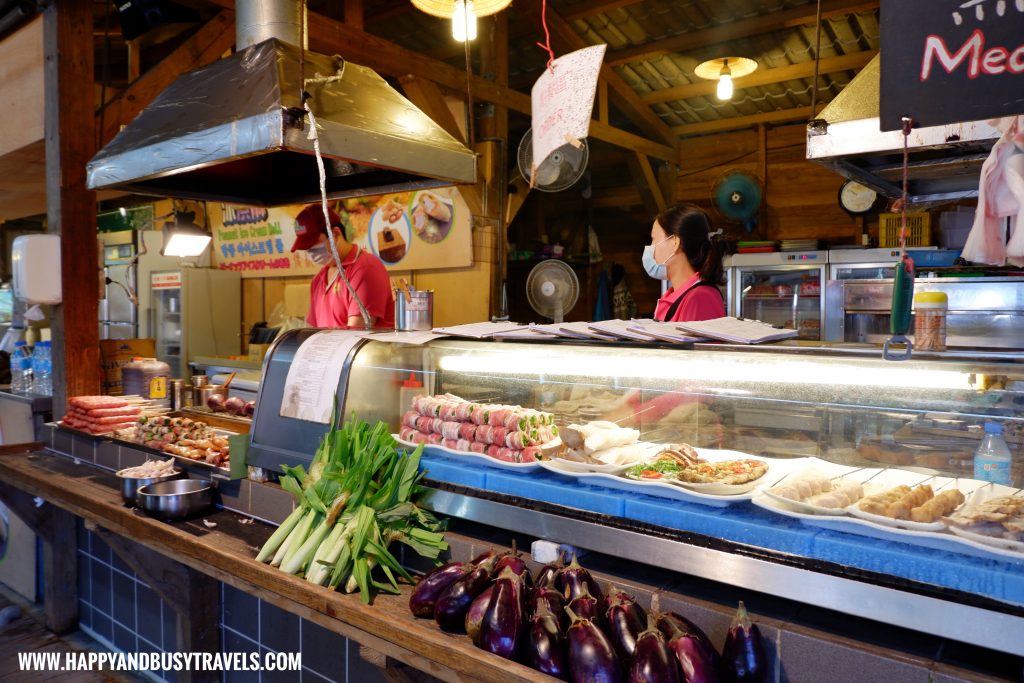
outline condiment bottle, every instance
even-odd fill
[[[944,292],[917,292],[914,296],[915,319],[914,324],[914,349],[921,351],[944,351],[946,347],[946,338],[948,298]]]
[[[415,378],[415,374],[410,371],[409,377],[402,382],[399,395],[400,405],[400,412],[403,413],[411,409],[413,397],[424,394],[423,383]]]

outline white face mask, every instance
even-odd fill
[[[307,256],[315,264],[321,266],[327,265],[333,261],[333,257],[330,251],[329,247],[325,242],[314,246],[307,250]]]
[[[662,263],[657,263],[655,256],[655,250],[657,246],[674,236],[670,235],[664,239],[654,244],[646,245],[643,252],[642,261],[643,266],[648,275],[653,278],[659,280],[668,280],[667,267],[667,263],[676,255],[674,253]]]

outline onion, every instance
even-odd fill
[[[255,401],[249,401],[245,403],[243,411],[243,416],[248,417],[253,417],[255,410]]]
[[[227,398],[224,404],[224,409],[233,414],[240,415],[243,413],[245,406],[245,401],[237,396]]]
[[[225,400],[223,396],[214,392],[207,399],[207,407],[213,411],[218,412],[225,410]]]

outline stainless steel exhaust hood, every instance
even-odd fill
[[[222,60],[179,77],[87,164],[87,184],[90,189],[120,188],[142,194],[222,201],[263,206],[305,203],[319,200],[319,178],[306,118],[301,108],[299,48],[271,37]],[[327,194],[333,198],[369,195],[476,181],[476,156],[367,67],[305,51],[304,70],[310,106],[316,118],[321,149],[327,169]]]
[[[881,132],[879,123],[880,57],[876,55],[818,116],[828,123],[824,131],[808,130],[807,157],[845,177],[855,180],[892,199],[901,196],[903,145],[902,131]],[[977,196],[981,166],[1001,132],[984,121],[962,123],[914,129],[909,137],[908,197],[910,202],[947,201]]]

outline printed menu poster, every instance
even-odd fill
[[[472,221],[468,207],[455,186],[434,189],[330,201],[327,205],[341,217],[347,239],[380,259],[389,271],[402,271],[467,267],[472,265]],[[213,234],[213,261],[217,268],[238,271],[244,278],[313,275],[320,269],[302,251],[290,252],[295,239],[294,218],[304,207],[300,205],[270,208],[211,203],[209,207],[210,223]]]
[[[605,52],[607,46],[602,44],[581,49],[554,60],[551,69],[546,70],[531,89],[532,117],[532,156],[534,169],[557,148],[567,143],[578,145],[588,134],[598,79]]]
[[[345,360],[352,349],[362,339],[362,332],[357,330],[325,330],[314,334],[301,344],[292,362],[287,375],[279,415],[286,417],[325,424],[329,424],[334,406],[338,385]]]

